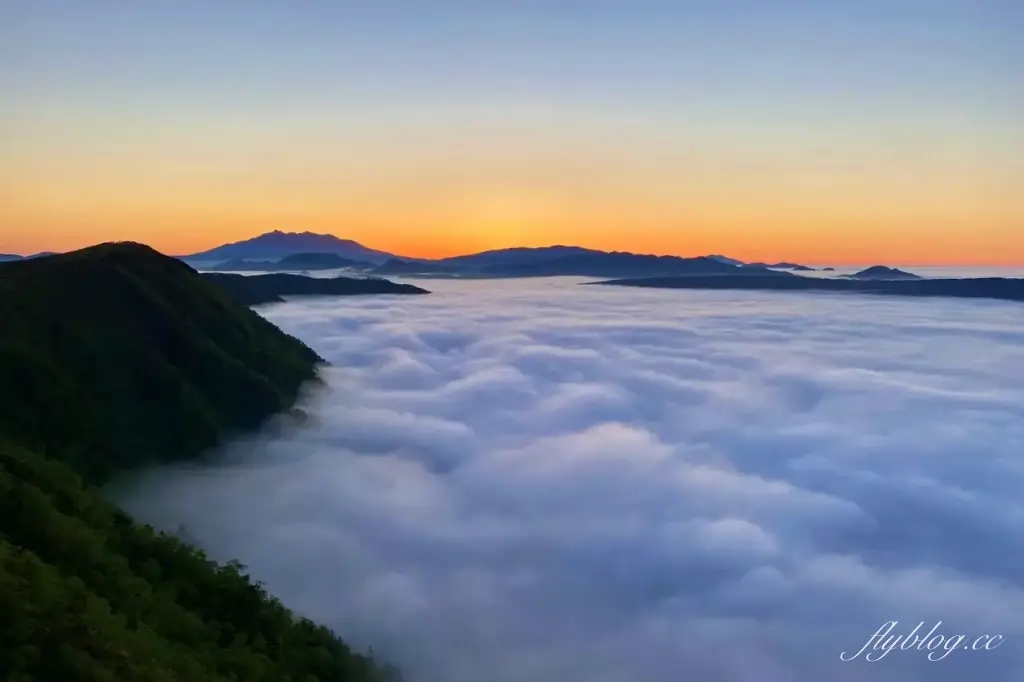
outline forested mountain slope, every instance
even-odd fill
[[[235,430],[251,429],[294,402],[303,383],[314,377],[318,356],[179,262],[138,244],[106,244],[65,255],[0,264],[0,670],[9,682],[34,680],[187,681],[222,680],[314,682],[320,680],[394,680],[397,674],[352,651],[328,630],[292,614],[244,574],[240,565],[217,566],[196,549],[134,522],[94,488],[118,471],[158,461],[194,457]]]

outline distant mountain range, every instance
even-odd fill
[[[398,258],[393,258],[372,269],[372,274],[384,276],[410,276],[457,277],[463,275],[463,269],[456,264],[450,264],[440,261],[407,260]]]
[[[0,254],[0,262],[7,262],[23,260],[29,260],[42,257],[57,255],[55,252],[42,252],[38,253],[25,256],[14,254]]]
[[[746,264],[742,261],[725,256],[716,254],[707,256],[707,257],[727,264],[739,266]]]
[[[685,274],[694,275],[735,274],[747,267],[733,265],[708,257],[684,258],[673,256],[640,255],[631,253],[594,251],[581,249],[568,252],[562,247],[553,247],[553,250],[539,249],[526,253],[519,253],[496,259],[494,254],[462,257],[456,262],[442,260],[441,265],[456,266],[464,276],[495,277],[585,276],[590,277],[621,277],[642,275],[651,276]],[[786,274],[763,269],[760,274],[782,276]]]
[[[503,249],[419,263],[389,261],[378,274],[391,274],[423,272],[451,272],[467,277],[525,277],[558,276],[624,277],[642,275],[646,276],[751,274],[750,267],[737,260],[718,255],[689,258],[617,252],[609,252],[572,246],[557,245],[548,247]],[[758,274],[771,275],[785,275],[763,267],[754,267]]]
[[[557,259],[591,255],[605,252],[579,247],[572,246],[555,245],[544,247],[518,247],[486,251],[478,253],[439,259],[434,263],[458,268],[477,269],[510,267],[528,263],[548,262]]]
[[[793,262],[749,263],[720,254],[695,257],[663,256],[625,252],[610,252],[569,245],[507,248],[437,259],[410,258],[371,248],[352,240],[310,232],[286,232],[278,230],[178,258],[200,270],[220,272],[301,273],[311,271],[337,270],[366,276],[493,278],[568,276],[617,278],[729,275],[789,277],[795,273],[815,271],[812,267]],[[844,279],[867,280],[919,279],[918,275],[883,266],[875,266],[851,275],[841,275]],[[41,253],[32,256],[0,255],[0,261],[39,257],[53,254]]]
[[[273,272],[346,269],[368,270],[377,267],[369,261],[349,259],[333,253],[295,253],[274,261],[259,261],[234,258],[203,269],[230,272]]]
[[[244,272],[299,272],[309,270],[346,269],[381,276],[488,278],[555,276],[580,276],[611,277],[731,274],[779,275],[781,270],[810,272],[813,268],[794,263],[748,263],[719,254],[691,258],[605,251],[569,245],[507,248],[437,259],[409,258],[371,249],[350,240],[341,240],[331,235],[277,232],[185,257],[186,261],[208,270]],[[219,262],[210,262],[226,254],[236,254]],[[332,255],[317,258],[316,253]]]
[[[276,231],[180,258],[201,269],[223,272],[297,272],[334,269],[355,271],[375,276],[490,278],[556,276],[581,276],[608,277],[754,274],[784,276],[778,269],[811,270],[796,264],[749,264],[721,255],[688,258],[603,251],[574,246],[524,247],[502,249],[438,259],[407,258],[366,247],[354,241],[340,239],[332,235]]]
[[[409,258],[367,247],[357,242],[326,234],[275,231],[179,258],[201,269],[228,272],[299,272],[311,270],[346,269],[378,275],[463,277],[521,277],[571,275],[581,276],[616,277],[691,274],[737,274],[740,268],[749,268],[742,273],[779,274],[773,270],[809,270],[813,269],[794,263],[750,264],[719,254],[694,258],[603,251],[575,246],[517,247],[437,259]]]
[[[190,264],[219,263],[234,259],[247,260],[269,260],[274,261],[299,253],[328,253],[352,260],[379,264],[395,257],[395,255],[366,247],[352,240],[341,239],[333,235],[308,232],[290,232],[274,231],[249,239],[224,245],[203,252],[179,257]]]

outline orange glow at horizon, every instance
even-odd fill
[[[831,230],[815,225],[755,231],[738,224],[712,223],[656,226],[624,223],[620,230],[610,225],[484,224],[478,229],[422,222],[415,225],[389,229],[385,222],[363,221],[360,228],[338,229],[334,225],[350,221],[307,217],[296,219],[196,219],[188,221],[177,218],[166,219],[85,221],[42,224],[41,229],[19,230],[0,228],[0,253],[28,254],[44,251],[69,251],[107,241],[140,241],[170,255],[184,255],[204,251],[226,243],[245,240],[276,229],[288,232],[312,231],[357,241],[368,247],[408,257],[440,258],[501,248],[570,245],[610,251],[624,251],[689,257],[716,253],[748,261],[790,261],[826,265],[868,265],[880,263],[905,265],[1024,266],[1024,231],[994,229],[984,234],[975,232],[976,241],[962,236],[970,233],[970,225],[951,224],[946,232],[932,227],[927,236],[899,224],[877,225],[870,231],[839,223]]]
[[[0,192],[0,254],[71,250],[106,241],[141,241],[169,255],[187,255],[274,230],[328,233],[402,256],[434,258],[516,246],[574,245],[598,249],[691,256],[719,253],[747,261],[795,261],[813,264],[852,265],[870,264],[1011,266],[1024,264],[1024,211],[1007,199],[969,187],[949,185],[915,193],[907,189],[830,187],[827,179],[803,180],[788,188],[781,178],[759,187],[757,182],[737,180],[735,188],[709,181],[675,193],[650,187],[639,193],[625,190],[603,196],[576,196],[534,188],[502,190],[473,188],[430,194],[424,191],[367,192],[337,199],[328,191],[312,190],[301,195],[237,192],[191,194],[187,202],[172,194],[142,193],[120,197],[115,189],[82,182],[81,189],[25,187],[17,195]]]
[[[717,128],[710,122],[688,137],[666,123],[663,131],[626,128],[621,135],[601,134],[600,124],[548,128],[530,121],[508,126],[517,135],[497,140],[472,130],[458,134],[426,131],[414,138],[365,124],[361,135],[334,139],[324,131],[300,132],[285,141],[225,133],[220,129],[190,129],[150,139],[145,128],[113,130],[110,123],[78,123],[78,130],[38,121],[0,159],[0,253],[64,251],[113,240],[141,241],[167,254],[187,255],[273,230],[329,233],[406,257],[441,257],[516,246],[574,245],[598,249],[690,256],[718,253],[748,261],[792,260],[811,264],[1024,265],[1024,200],[1014,190],[1024,184],[1021,162],[1001,139],[979,137],[972,126],[947,139],[945,129],[900,124],[887,131],[849,127],[808,134],[778,129],[779,140],[757,130]]]

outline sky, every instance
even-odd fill
[[[136,518],[193,539],[217,560],[238,559],[286,605],[336,629],[356,649],[373,651],[400,666],[409,682],[1018,682],[1024,678],[1024,498],[1024,309],[1010,302],[762,292],[707,292],[576,286],[576,278],[523,280],[512,290],[498,282],[430,281],[431,296],[296,300],[259,309],[268,319],[306,342],[332,364],[320,374],[327,385],[300,405],[311,416],[302,427],[236,441],[208,464],[156,470],[119,485],[118,498]],[[891,636],[923,637],[936,626],[932,651],[910,645],[867,661],[860,648],[888,621],[897,621]],[[961,648],[1000,635],[1003,643],[988,651]]]
[[[0,0],[0,253],[64,250],[108,240],[140,240],[170,254],[191,253],[272,230],[327,232],[409,257],[443,256],[495,248],[560,244],[678,255],[722,253],[746,260],[793,260],[825,264],[867,263],[1012,265],[1024,263],[1024,130],[1024,45],[1011,39],[1024,29],[1024,8],[1014,0],[794,0],[485,2],[269,2]]]

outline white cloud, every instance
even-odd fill
[[[413,682],[890,682],[1024,679],[1024,312],[1011,303],[580,287],[566,280],[437,283],[433,297],[318,299],[266,308],[267,317],[311,344],[335,365],[324,373],[331,389],[311,398],[312,427],[234,444],[220,466],[161,471],[133,483],[124,503],[142,519],[173,529],[181,524],[216,557],[240,559],[285,602],[398,662]],[[877,663],[839,661],[840,652],[857,650],[887,620],[900,620],[898,632],[942,620],[942,634],[1003,634],[1007,642],[994,652],[957,651],[938,663],[919,651],[895,651]]]

